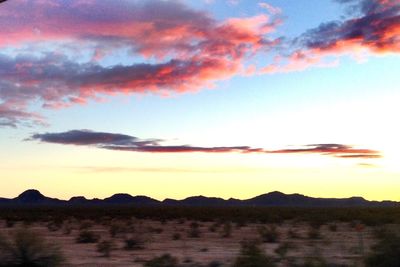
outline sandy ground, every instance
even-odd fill
[[[232,224],[230,237],[222,237],[224,225],[216,226],[214,222],[198,222],[200,234],[198,238],[188,237],[192,221],[183,222],[178,220],[164,222],[134,219],[130,221],[86,222],[74,221],[64,222],[60,228],[49,230],[47,222],[35,223],[28,226],[33,231],[45,237],[47,241],[58,245],[61,249],[68,262],[68,266],[143,266],[144,262],[162,254],[167,253],[178,258],[180,262],[200,263],[206,266],[213,261],[218,261],[223,266],[231,266],[239,252],[241,240],[260,240],[259,228],[268,224],[248,224],[242,227]],[[303,262],[305,258],[320,256],[330,263],[361,266],[362,253],[359,248],[362,243],[364,254],[368,253],[374,241],[373,228],[367,226],[360,232],[354,229],[354,225],[347,223],[337,223],[336,231],[330,229],[329,225],[324,225],[319,228],[320,238],[316,239],[309,237],[311,226],[305,223],[293,222],[286,222],[276,226],[279,236],[276,243],[260,243],[260,247],[268,254],[278,259],[279,257],[275,250],[284,243],[289,244],[289,249],[284,258],[280,261],[279,266],[287,266],[288,259],[292,258]],[[115,244],[110,257],[104,257],[98,252],[96,243],[80,244],[75,241],[81,230],[79,228],[84,224],[89,225],[89,230],[100,236],[100,240],[110,240]],[[144,241],[143,249],[131,250],[124,249],[124,240],[129,237]],[[1,223],[0,233],[7,234],[22,226],[21,222],[10,228],[6,228],[5,222]],[[113,238],[110,234],[110,225],[121,225],[124,229]],[[179,233],[181,237],[179,240],[174,240],[173,235]],[[294,237],[289,232],[295,233],[299,237]],[[210,230],[214,224],[215,231]]]

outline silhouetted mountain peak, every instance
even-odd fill
[[[199,196],[193,196],[185,198],[184,201],[195,201],[212,200],[223,200],[222,198],[214,197],[208,197],[201,195],[197,195]]]
[[[123,193],[117,193],[108,198],[106,198],[103,200],[105,203],[116,204],[146,204],[144,205],[151,204],[156,204],[160,202],[156,200],[146,196],[133,196],[129,194]]]
[[[129,194],[123,193],[119,193],[115,194],[110,197],[104,199],[105,202],[112,203],[123,203],[132,202],[134,198],[134,197]]]
[[[67,201],[74,204],[76,204],[85,203],[89,201],[88,199],[87,199],[83,196],[74,196],[76,197],[72,197]]]
[[[279,191],[273,191],[265,194],[263,195],[276,196],[283,196],[287,195]]]
[[[21,202],[37,202],[46,200],[47,198],[37,190],[33,189],[29,189],[20,194],[19,196],[14,199],[17,200]]]

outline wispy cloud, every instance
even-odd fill
[[[328,155],[340,158],[380,158],[381,156],[379,151],[368,149],[361,149],[352,147],[352,146],[340,144],[312,144],[302,147],[304,148],[286,149],[270,151],[268,153],[280,153],[284,154],[297,153],[316,153],[324,155]]]
[[[331,156],[341,158],[377,158],[381,157],[380,152],[375,150],[355,148],[351,146],[340,144],[313,144],[304,146],[300,148],[295,148],[276,150],[269,150],[262,148],[255,148],[248,146],[219,146],[209,147],[186,145],[163,145],[166,141],[162,139],[141,139],[133,136],[122,134],[101,132],[97,132],[86,130],[72,130],[68,132],[36,134],[32,135],[28,140],[37,140],[42,142],[69,145],[92,146],[104,149],[112,150],[137,152],[158,153],[192,153],[196,152],[207,153],[254,153],[277,154],[318,154]]]
[[[259,6],[264,9],[268,11],[270,14],[275,15],[282,13],[282,10],[278,7],[272,6],[272,5],[265,2],[261,2],[257,4],[259,5]]]

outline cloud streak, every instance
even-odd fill
[[[161,139],[141,139],[130,135],[101,132],[96,132],[88,130],[72,130],[68,132],[36,134],[32,135],[28,140],[36,140],[42,142],[68,145],[91,146],[104,149],[122,151],[153,153],[232,153],[286,154],[318,154],[342,158],[380,158],[381,156],[379,151],[368,149],[358,149],[351,146],[339,144],[315,144],[307,145],[301,148],[274,150],[267,150],[263,148],[255,148],[248,146],[225,146],[205,147],[186,145],[164,145],[165,140]]]

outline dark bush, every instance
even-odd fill
[[[307,234],[309,239],[320,239],[322,238],[321,233],[319,230],[320,229],[311,228],[309,229]]]
[[[233,265],[233,267],[271,267],[276,266],[272,258],[268,256],[258,247],[256,243],[252,242],[243,242],[242,245],[240,253],[236,259]]]
[[[380,237],[378,243],[372,247],[371,253],[367,257],[365,261],[367,267],[400,267],[400,238],[399,234],[392,231],[385,231],[380,233]]]
[[[12,238],[0,237],[0,267],[35,266],[47,267],[59,266],[64,263],[64,258],[59,248],[53,244],[47,243],[40,235],[24,228],[23,229],[19,229],[10,236]]]
[[[288,237],[293,239],[297,239],[301,238],[300,234],[294,229],[289,229],[287,233]]]
[[[126,225],[121,222],[111,222],[110,229],[109,227],[109,232],[111,237],[115,237],[120,234],[126,233],[127,231],[127,229]]]
[[[188,236],[192,238],[198,238],[200,237],[200,233],[199,224],[197,222],[193,222],[190,224],[190,228],[188,232]]]
[[[97,251],[104,257],[110,257],[111,251],[112,251],[114,247],[114,243],[111,241],[107,240],[103,240],[97,244]]]
[[[172,235],[172,239],[175,240],[180,240],[181,238],[181,234],[179,233],[175,233]]]
[[[328,226],[330,227],[328,227],[331,232],[336,232],[338,227],[337,228],[337,224],[335,223],[333,223]]]
[[[301,267],[335,267],[338,265],[333,265],[327,264],[325,260],[323,258],[319,257],[309,257],[311,258],[307,258],[304,263],[300,265],[296,265],[296,266]]]
[[[76,242],[79,243],[94,243],[98,242],[99,238],[99,236],[93,232],[88,230],[81,230],[79,234],[77,238],[76,237]]]
[[[144,264],[146,265],[143,266],[148,267],[176,267],[178,266],[178,262],[177,258],[174,257],[169,254],[165,254],[159,257],[156,257]]]
[[[262,241],[266,243],[274,243],[278,241],[279,235],[279,234],[276,227],[273,225],[271,225],[267,227],[263,226],[258,229],[261,237]]]
[[[47,228],[50,232],[54,232],[60,230],[63,224],[63,221],[55,220],[57,221],[52,221],[48,222],[46,226],[47,226]]]
[[[293,248],[293,246],[292,244],[288,242],[284,242],[277,247],[274,252],[278,255],[281,260],[286,258],[287,254],[289,251],[289,250]]]
[[[222,229],[221,237],[226,238],[231,237],[232,230],[232,226],[230,222],[225,222]]]
[[[93,222],[90,220],[85,220],[83,221],[82,221],[79,227],[80,230],[85,230],[89,229],[93,227]]]
[[[15,221],[10,219],[6,219],[5,224],[7,228],[11,228],[15,225]]]
[[[124,249],[127,250],[139,250],[144,248],[144,241],[139,238],[131,237],[124,239]]]
[[[219,267],[223,265],[218,261],[213,261],[209,263],[208,266],[209,267]]]
[[[148,227],[148,231],[151,233],[161,234],[163,232],[163,228],[157,227],[150,227],[152,226]]]

